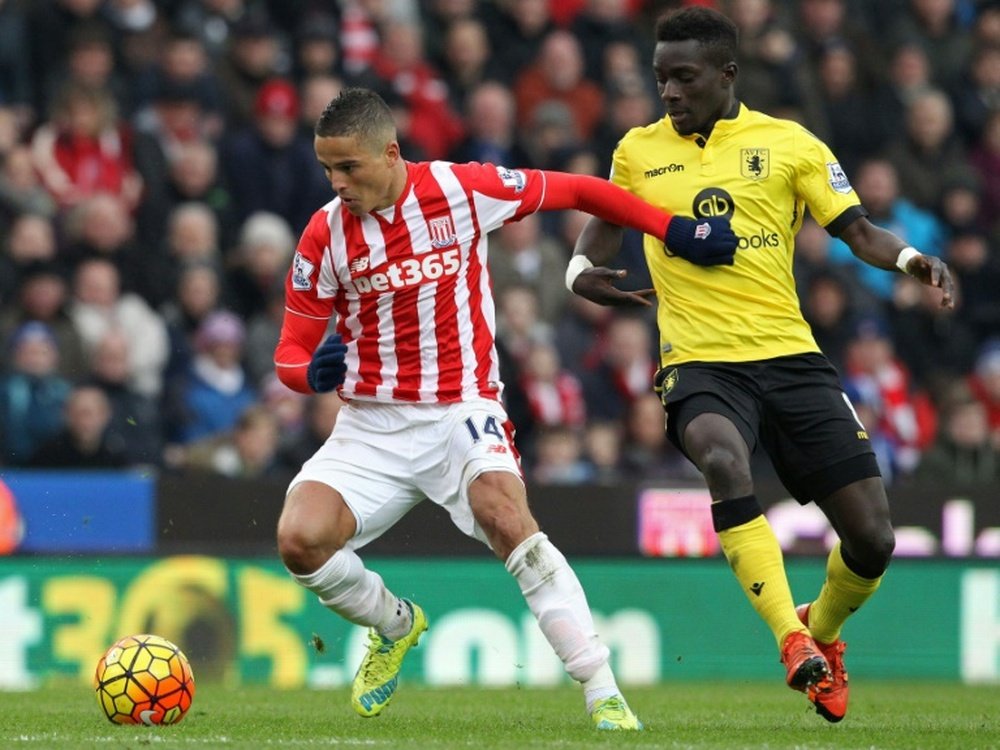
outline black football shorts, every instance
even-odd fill
[[[760,445],[767,453],[782,483],[800,503],[821,501],[837,490],[859,480],[880,475],[868,434],[843,391],[836,370],[821,353],[805,353],[766,360],[736,363],[694,362],[665,367],[656,374],[656,385],[668,416],[667,433],[672,443],[683,452],[681,437],[688,423],[700,414],[708,412],[724,415],[738,428],[752,452]]]

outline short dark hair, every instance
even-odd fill
[[[720,67],[736,60],[738,43],[738,29],[730,19],[718,11],[705,7],[691,6],[672,13],[660,19],[656,24],[655,37],[657,42],[669,42],[695,40],[706,50],[713,64]]]
[[[386,141],[395,138],[395,123],[391,109],[377,92],[363,88],[346,88],[328,104],[318,119],[314,131],[316,136],[323,137],[357,136],[366,141]]]

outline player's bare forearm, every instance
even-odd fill
[[[854,255],[868,264],[889,271],[902,271],[916,278],[924,284],[942,288],[942,297],[941,306],[950,309],[954,307],[954,285],[948,266],[937,257],[919,252],[921,248],[907,250],[905,254],[901,256],[907,245],[903,240],[891,232],[876,226],[865,218],[859,218],[847,226],[839,236],[850,248]]]
[[[601,305],[616,306],[651,306],[649,298],[654,294],[653,290],[623,291],[613,285],[627,274],[624,270],[606,267],[619,252],[624,229],[594,216],[587,222],[577,241],[574,252],[574,258],[586,258],[589,262],[573,270],[577,260],[572,261],[568,273],[568,285],[573,292]]]
[[[595,266],[607,266],[614,258],[620,249],[624,232],[623,228],[592,216],[585,225],[576,243],[574,250],[574,255],[584,254]]]

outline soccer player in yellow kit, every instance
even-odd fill
[[[952,280],[945,264],[873,225],[830,149],[800,125],[750,110],[735,97],[737,29],[724,15],[704,7],[688,7],[657,23],[653,68],[667,117],[627,133],[614,151],[612,181],[640,197],[675,214],[729,217],[740,242],[733,258],[679,257],[667,252],[659,238],[645,237],[645,253],[657,296],[661,367],[656,379],[668,418],[667,435],[702,472],[711,493],[713,522],[729,564],[753,606],[774,633],[790,687],[805,692],[823,718],[838,722],[847,711],[848,687],[840,628],[877,589],[895,546],[888,501],[868,436],[841,387],[837,372],[819,350],[799,308],[792,271],[793,240],[806,210],[831,234],[842,238],[863,261],[888,271],[899,270],[942,290],[942,307],[952,307]],[[768,454],[785,486],[800,503],[817,502],[841,540],[829,554],[824,585],[815,600],[796,609],[787,580],[780,548],[755,496],[749,457],[759,443]],[[567,271],[566,283],[575,293],[605,305],[650,304],[647,292],[624,292],[613,285],[623,273],[606,267],[619,249],[622,229],[592,218],[582,233]]]

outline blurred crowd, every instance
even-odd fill
[[[272,357],[283,313],[283,282],[300,231],[332,194],[312,153],[312,125],[327,103],[347,84],[376,88],[396,112],[403,153],[409,159],[469,160],[606,175],[615,143],[629,129],[662,116],[650,69],[653,21],[680,2],[613,0],[0,0],[0,467],[155,467],[164,471],[206,470],[239,477],[288,476],[327,438],[341,404],[336,395],[300,396],[273,376]],[[887,481],[991,482],[1000,479],[1000,3],[968,0],[718,0],[742,30],[738,97],[751,107],[802,122],[834,149],[874,222],[947,261],[956,277],[959,298],[954,312],[939,311],[939,293],[903,276],[867,267],[808,217],[797,239],[796,270],[801,306],[873,439]],[[490,245],[505,393],[529,479],[564,483],[695,478],[696,471],[664,440],[664,414],[650,384],[657,365],[654,316],[595,306],[565,292],[563,272],[586,215],[564,212],[531,217],[498,231]],[[639,235],[628,233],[618,261],[633,288],[649,287]]]

